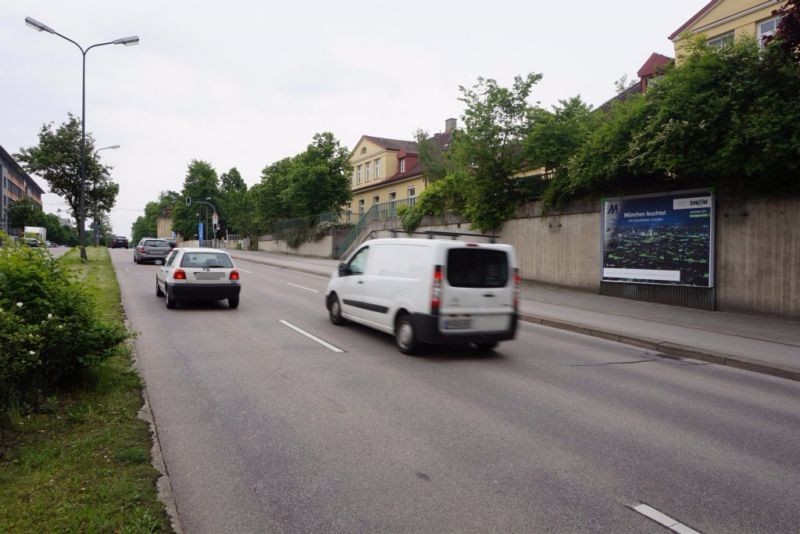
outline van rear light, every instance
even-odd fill
[[[514,272],[514,301],[513,306],[515,311],[517,311],[519,307],[520,291],[521,281],[521,277],[519,273],[519,269],[515,267]]]
[[[431,315],[438,315],[441,301],[442,283],[442,266],[437,264],[434,268],[433,279],[431,294]]]
[[[180,269],[176,269],[173,273],[173,279],[178,280],[186,280],[186,274],[184,270]]]
[[[467,243],[466,246],[469,247],[477,247],[480,245],[477,243]]]
[[[238,271],[234,270],[232,271],[231,271],[229,276],[229,280],[239,280],[240,278]]]

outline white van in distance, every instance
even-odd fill
[[[326,292],[326,304],[332,324],[340,325],[349,320],[395,335],[400,352],[413,354],[422,343],[439,344],[473,343],[482,349],[493,349],[499,341],[513,339],[516,333],[518,300],[520,279],[513,246],[501,244],[471,243],[453,240],[406,238],[390,238],[367,241],[350,256],[331,277]]]

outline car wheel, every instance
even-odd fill
[[[496,348],[498,344],[498,342],[484,342],[482,343],[476,343],[476,347],[481,351],[488,351],[492,350]]]
[[[165,303],[167,308],[170,309],[175,309],[177,304],[177,300],[172,296],[170,290],[169,292],[168,286],[165,285]]]
[[[239,304],[239,298],[238,296],[236,297],[232,297],[228,298],[228,302],[229,308],[234,309],[238,308]]]
[[[339,326],[346,324],[346,320],[342,317],[341,312],[341,305],[337,295],[333,294],[330,302],[329,309],[329,317],[332,324]]]
[[[395,330],[395,336],[397,345],[400,351],[405,354],[415,354],[419,347],[419,342],[418,342],[414,326],[410,315],[404,314],[397,319]]]
[[[156,296],[158,297],[162,297],[164,296],[164,292],[161,290],[157,279],[156,281]]]

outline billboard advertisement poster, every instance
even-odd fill
[[[658,194],[602,199],[602,282],[627,282],[705,287],[713,287],[714,213],[714,196],[711,190],[695,190]]]

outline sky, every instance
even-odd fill
[[[0,90],[0,143],[10,154],[37,144],[39,130],[44,123],[60,124],[81,111],[81,54],[74,45],[54,35],[29,28],[23,21],[28,15],[85,46],[132,35],[140,36],[139,46],[103,46],[87,53],[85,128],[95,136],[96,147],[120,144],[120,149],[100,152],[101,162],[112,167],[111,177],[121,188],[110,218],[114,234],[130,235],[132,223],[163,190],[180,191],[190,162],[194,159],[210,162],[220,174],[235,166],[249,185],[259,182],[263,167],[304,150],[316,132],[331,131],[343,145],[352,148],[363,135],[412,140],[416,129],[441,133],[448,117],[461,118],[460,86],[471,87],[480,76],[510,87],[514,76],[535,72],[544,75],[529,99],[547,108],[577,94],[596,108],[615,94],[615,82],[626,74],[631,81],[652,52],[674,56],[668,36],[706,4],[706,0],[573,0],[569,3],[535,0],[362,2],[297,0],[279,3],[260,0],[93,1],[4,0],[0,16],[0,55],[4,82]],[[46,213],[68,209],[62,198],[48,193],[43,198]],[[34,176],[46,192],[47,182]]]

